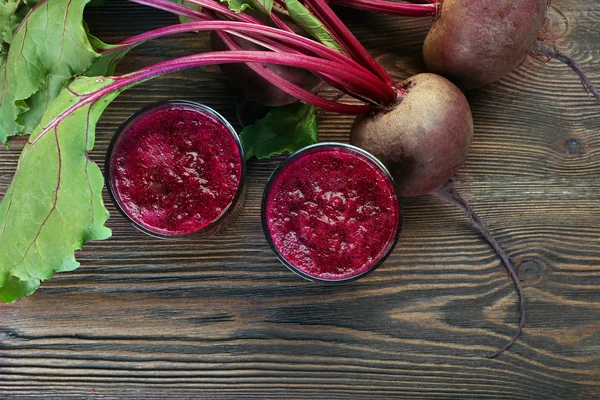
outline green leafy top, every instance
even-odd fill
[[[344,53],[343,49],[319,19],[313,16],[308,9],[297,0],[285,0],[286,7],[291,18],[308,33],[314,38],[324,45],[341,53]]]
[[[35,291],[41,282],[51,277],[55,272],[68,271],[77,268],[79,264],[74,257],[74,251],[81,248],[84,242],[108,238],[111,232],[103,225],[110,215],[104,207],[101,194],[104,180],[100,170],[86,155],[93,148],[96,123],[107,104],[118,95],[118,91],[109,92],[98,101],[88,101],[90,95],[114,83],[112,79],[81,77],[76,80],[51,103],[21,154],[16,174],[0,205],[0,270],[0,301],[12,302]]]
[[[249,159],[254,156],[258,158],[267,158],[275,154],[279,154],[287,151],[292,152],[318,142],[317,110],[314,106],[303,103],[298,103],[277,108],[268,113],[264,118],[244,128],[240,135],[244,148],[246,158]]]
[[[39,7],[28,15],[16,35],[8,58],[0,67],[2,88],[0,137],[4,140],[17,129],[26,128],[31,134],[30,140],[23,150],[15,176],[0,204],[0,279],[0,301],[12,302],[35,291],[41,282],[58,272],[71,270],[79,266],[73,255],[86,241],[109,238],[110,230],[103,225],[109,214],[102,203],[103,176],[97,166],[87,158],[87,152],[93,148],[95,124],[106,106],[121,90],[113,90],[89,103],[90,96],[114,83],[113,79],[98,77],[76,79],[66,91],[65,86],[85,70],[92,69],[91,73],[102,75],[112,74],[117,62],[134,46],[110,46],[90,35],[89,40],[82,18],[82,12],[87,0],[66,2],[62,0],[52,0],[52,7]],[[48,41],[45,32],[69,38]],[[43,77],[44,81],[37,92],[28,98]],[[93,49],[101,51],[112,49],[116,50],[99,56]],[[60,43],[59,47],[51,49],[51,43]],[[60,24],[53,23],[52,19],[65,22]],[[13,85],[15,76],[20,85]],[[27,121],[19,127],[19,121]]]
[[[343,50],[333,36],[322,23],[322,22],[312,15],[308,9],[297,0],[285,0],[285,6],[291,19],[302,28],[310,35],[321,43],[343,54]],[[254,10],[266,15],[270,16],[273,8],[273,0],[220,0],[228,5],[229,9],[237,13],[241,13],[248,9]]]
[[[14,21],[18,19],[15,15],[20,4],[20,0],[4,0],[4,2],[0,2],[0,47],[1,45],[0,51],[5,51],[4,46],[5,42],[9,44],[15,29],[14,27],[13,29]]]
[[[18,0],[5,0],[0,3],[0,54],[8,52],[8,48],[12,40],[15,31],[23,19],[36,4],[40,2],[40,0],[26,0],[22,1]]]
[[[29,134],[40,120],[45,108],[71,80],[75,76],[83,73],[98,56],[90,44],[82,22],[83,10],[89,0],[44,0],[53,2],[51,7],[38,7],[25,18],[11,40],[11,50],[0,66],[0,142],[6,142],[8,137],[17,134]]]
[[[117,65],[130,50],[142,43],[138,43],[129,45],[113,45],[105,43],[94,36],[88,33],[88,39],[95,50],[99,52],[99,57],[95,59],[93,63],[85,70],[85,75],[93,77],[94,76],[106,76],[113,75]]]
[[[219,0],[222,2],[227,3],[229,8],[233,11],[237,13],[241,13],[250,8],[254,10],[270,16],[272,11],[273,5],[273,0]]]

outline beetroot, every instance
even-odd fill
[[[475,88],[487,85],[500,79],[522,63],[535,45],[546,16],[548,0],[445,0],[425,40],[423,50],[425,63],[429,71],[443,75],[465,89]]]
[[[350,142],[375,155],[388,167],[399,187],[399,191],[402,196],[408,197],[431,194],[461,209],[469,218],[472,224],[490,244],[503,261],[517,289],[520,299],[520,323],[512,339],[501,349],[487,356],[495,357],[514,344],[523,329],[525,321],[524,297],[518,277],[507,254],[491,234],[482,221],[455,189],[451,179],[465,159],[473,134],[473,123],[471,111],[464,94],[448,80],[435,74],[426,73],[414,76],[406,80],[399,85],[401,96],[397,104],[387,111],[357,117],[352,128]]]
[[[399,85],[404,91],[401,101],[389,112],[367,115],[356,118],[351,133],[351,143],[364,149],[375,155],[387,166],[399,185],[401,196],[416,196],[429,193],[443,185],[448,179],[454,175],[465,159],[473,134],[473,124],[470,107],[463,93],[454,85],[446,79],[435,74],[425,73],[411,77]]]

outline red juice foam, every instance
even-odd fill
[[[400,208],[393,181],[382,167],[365,155],[350,147],[332,145],[314,147],[292,159],[275,175],[265,199],[264,212],[266,226],[274,247],[291,266],[310,277],[330,281],[350,279],[362,275],[379,264],[395,244],[400,225]]]
[[[167,235],[180,235],[196,232],[210,225],[221,217],[232,204],[242,180],[242,157],[236,140],[226,124],[206,110],[196,105],[176,102],[162,105],[126,126],[115,146],[110,161],[110,183],[113,195],[121,209],[136,223],[152,232]]]

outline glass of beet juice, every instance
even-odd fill
[[[281,262],[292,271],[309,280],[324,283],[340,283],[355,280],[373,271],[389,256],[397,242],[401,228],[401,210],[396,187],[392,177],[383,164],[370,154],[354,146],[336,143],[322,143],[304,148],[287,158],[272,175],[265,189],[262,204],[262,223],[267,240]]]
[[[141,109],[126,120],[117,131],[113,138],[107,154],[106,167],[107,186],[110,194],[120,212],[138,229],[150,235],[161,238],[202,237],[213,235],[225,227],[240,212],[245,195],[245,159],[242,145],[235,131],[227,121],[213,110],[200,104],[181,100],[160,102]]]

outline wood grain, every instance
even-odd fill
[[[44,398],[152,399],[156,398],[251,399],[279,398],[368,399],[600,399],[600,108],[586,97],[576,77],[558,62],[541,63],[531,59],[499,83],[468,93],[477,129],[468,160],[459,173],[459,187],[514,258],[526,289],[528,323],[522,337],[510,351],[493,361],[483,357],[509,339],[517,323],[517,297],[498,259],[457,210],[428,197],[405,200],[404,234],[391,258],[370,277],[339,287],[325,287],[302,281],[279,264],[267,245],[260,224],[260,197],[269,175],[282,158],[249,162],[248,199],[239,221],[216,238],[195,242],[154,240],[134,230],[117,213],[107,197],[113,238],[89,244],[78,256],[83,267],[48,280],[36,294],[16,304],[0,306],[0,398]],[[162,99],[183,98],[206,103],[234,122],[237,95],[215,67],[177,73],[127,91],[109,106],[98,127],[94,159],[101,167],[109,140],[122,120],[141,106]],[[424,70],[419,50],[431,21],[338,10],[362,42],[398,80]],[[594,0],[557,0],[548,21],[561,49],[578,59],[593,80],[600,83],[600,4]],[[119,1],[87,12],[86,18],[93,32],[110,43],[146,30],[176,22],[170,15]],[[206,35],[189,34],[148,43],[133,51],[120,67],[121,73],[166,59],[209,49]],[[0,193],[5,193],[25,139],[16,138],[0,154]],[[327,113],[320,125],[321,140],[346,141],[352,118]]]

